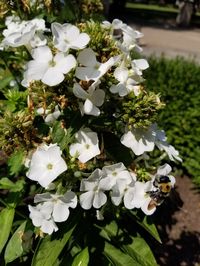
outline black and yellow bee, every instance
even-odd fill
[[[148,209],[150,210],[155,207],[161,205],[165,198],[169,196],[170,193],[172,188],[172,184],[170,178],[167,176],[159,176],[158,178],[157,176],[153,183],[155,190],[147,192],[151,199],[150,203],[149,204]]]

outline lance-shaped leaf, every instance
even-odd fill
[[[147,216],[143,216],[145,217],[141,219],[133,212],[135,211],[131,211],[129,212],[130,216],[131,217],[142,227],[153,237],[160,243],[162,243],[161,239],[160,238],[159,234],[156,227],[154,223],[152,222],[151,217]]]
[[[0,214],[0,231],[1,229],[0,238],[0,254],[8,239],[12,226],[15,210],[16,209],[10,208],[6,208],[2,210]]]
[[[104,254],[107,258],[112,264],[112,265],[119,266],[138,266],[144,266],[140,264],[130,256],[127,254],[123,252],[119,249],[107,242],[105,242],[104,252],[103,252]]]
[[[86,248],[81,251],[81,252],[76,255],[73,261],[72,266],[87,266],[89,262],[89,256],[88,247],[86,247]]]
[[[23,249],[23,236],[26,225],[26,221],[22,223],[15,232],[9,241],[6,247],[4,257],[6,264],[13,261],[14,260],[22,255],[24,250]]]
[[[147,244],[144,239],[138,236],[139,237],[132,237],[132,243],[127,245],[123,245],[122,247],[123,251],[132,257],[139,265],[146,266],[157,266],[157,264],[153,254],[151,251],[150,247]]]

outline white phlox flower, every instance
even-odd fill
[[[50,124],[50,125],[55,121],[56,121],[61,114],[61,113],[58,106],[56,105],[54,110],[52,113],[50,109],[46,109],[46,110],[42,107],[37,109],[37,113],[45,117],[44,118],[45,123]]]
[[[135,74],[135,75],[142,76],[142,71],[147,69],[149,66],[149,65],[146,59],[134,59],[136,60],[132,60],[132,68]]]
[[[116,181],[116,184],[112,187],[111,194],[111,199],[113,204],[117,206],[122,202],[122,198],[124,202],[124,206],[129,209],[130,209],[130,205],[132,200],[132,198],[134,195],[134,188],[136,180],[136,175],[133,173],[131,172],[129,173],[131,178],[127,179],[118,178]]]
[[[122,21],[118,19],[114,19],[111,24],[109,21],[103,21],[101,25],[103,29],[104,28],[109,29],[110,31],[111,36],[112,36],[117,40],[121,39],[122,35],[122,28],[127,26],[128,25],[122,22]]]
[[[42,232],[50,235],[58,230],[58,228],[53,219],[51,215],[52,211],[52,205],[51,203],[47,203],[45,204],[39,204],[35,207],[34,207],[30,205],[28,206],[30,214],[29,215],[30,219],[31,219],[34,226],[39,227]]]
[[[142,50],[142,49],[137,43],[139,38],[143,37],[143,34],[140,32],[125,24],[124,26],[123,24],[122,30],[123,36],[123,40],[121,46],[122,52],[123,50],[126,54],[127,53],[134,48],[139,52],[143,51]]]
[[[127,132],[122,136],[120,140],[123,145],[131,149],[136,155],[140,155],[144,153],[144,152],[151,151],[154,149],[155,143],[155,137],[156,135],[155,130],[154,132],[150,126],[148,129],[137,128]]]
[[[69,216],[69,208],[75,208],[77,205],[77,197],[75,193],[71,191],[67,191],[64,195],[54,194],[47,193],[41,194],[37,194],[34,199],[34,203],[44,203],[48,202],[52,204],[52,217],[55,222],[62,222],[67,220]]]
[[[76,61],[73,55],[64,55],[66,54],[60,52],[53,56],[52,52],[48,46],[43,46],[37,48],[33,50],[32,54],[33,60],[29,61],[27,65],[26,70],[24,74],[24,80],[22,81],[22,85],[26,87],[27,86],[28,86],[31,81],[40,80],[44,83],[50,86],[54,86],[60,84],[64,79],[64,74],[66,74],[76,66]]]
[[[83,179],[81,180],[80,191],[86,191],[86,192],[81,194],[80,197],[80,204],[83,209],[87,210],[91,208],[92,206],[97,209],[98,209],[104,205],[107,201],[107,197],[105,193],[104,192],[105,190],[104,185],[102,189],[101,184],[102,176],[102,172],[100,169],[96,169],[87,179]],[[106,190],[110,190],[108,186]]]
[[[89,35],[85,33],[80,33],[80,32],[79,28],[71,24],[67,23],[62,25],[56,22],[55,22],[53,23],[52,23],[51,27],[53,35],[53,39],[55,47],[60,51],[65,52],[66,52],[70,49],[74,49],[77,50],[85,48],[85,46],[89,43],[90,39]]]
[[[97,107],[101,107],[99,106],[103,105],[105,97],[105,92],[101,89],[97,89],[93,86],[91,85],[86,92],[78,83],[75,83],[73,88],[73,92],[76,97],[83,100],[84,101],[84,105],[83,103],[80,103],[80,107],[81,113],[82,115],[86,114],[87,115],[99,116],[100,114],[100,109]]]
[[[164,150],[168,156],[171,161],[175,161],[176,160],[182,162],[182,160],[179,155],[179,153],[173,146],[168,144],[166,135],[164,130],[160,130],[158,129],[156,124],[153,124],[152,127],[156,133],[156,137],[155,142],[156,146],[162,151]]]
[[[42,19],[35,19],[27,21],[21,21],[12,17],[8,19],[7,23],[7,27],[8,28],[3,31],[4,38],[5,37],[2,42],[4,46],[19,47],[19,46],[31,44],[31,40],[34,44],[34,39],[35,35],[39,34],[37,37],[37,41],[38,42],[33,45],[41,46],[39,45],[44,45],[46,42],[45,38],[41,35],[43,31],[45,31],[46,30],[45,25],[45,21]],[[41,42],[40,42],[38,38],[42,37]]]
[[[117,93],[122,97],[127,95],[128,94],[133,91],[136,96],[138,96],[140,92],[140,86],[136,85],[139,83],[137,81],[133,79],[133,77],[129,75],[129,70],[125,67],[117,67],[114,72],[114,76],[119,82],[118,84],[114,84],[110,87],[110,91],[113,93]]]
[[[43,46],[47,44],[47,40],[43,33],[40,31],[38,32],[36,32],[34,36],[30,41],[30,44],[32,48],[36,48],[40,46]]]
[[[124,165],[122,162],[115,164],[103,167],[102,170],[103,174],[103,178],[101,180],[101,186],[104,190],[109,189],[107,190],[111,190],[111,199],[114,205],[118,206],[121,202],[126,190],[127,190],[129,185],[131,184],[133,180],[133,176],[131,174]]]
[[[76,157],[83,163],[85,163],[96,156],[100,154],[99,143],[98,137],[96,132],[93,132],[89,129],[85,128],[80,130],[75,134],[75,138],[77,142],[70,145],[69,150],[71,156]]]
[[[101,25],[102,25],[103,28],[111,29],[111,31],[115,30],[116,29],[122,29],[126,24],[122,22],[122,21],[118,19],[114,19],[111,24],[109,21],[103,21]]]
[[[96,60],[96,56],[94,51],[90,48],[87,48],[82,51],[79,54],[77,58],[77,60],[82,66],[77,67],[76,70],[75,75],[78,79],[86,81],[92,80],[96,81],[100,79],[115,63],[119,60],[120,56],[111,57],[107,62],[103,63],[101,63]]]
[[[119,180],[123,180],[126,182],[124,183],[130,184],[132,180],[130,173],[124,165],[122,162],[114,164],[113,165],[105,166],[102,168],[103,178],[101,182],[102,187],[104,185],[105,188],[108,187],[111,189],[115,186],[117,185],[117,181]]]
[[[40,227],[41,231],[45,233],[52,234],[53,232],[58,230],[57,226],[56,226],[55,222],[63,222],[67,220],[69,216],[69,208],[75,208],[77,205],[77,197],[74,192],[70,191],[69,191],[62,195],[46,193],[42,194],[37,194],[34,199],[34,203],[40,203],[35,207],[29,205],[30,217],[32,221],[35,226]]]
[[[52,182],[62,173],[67,170],[67,166],[65,161],[64,160],[61,156],[62,152],[60,148],[57,144],[52,144],[48,145],[44,144],[44,145],[39,146],[35,152],[33,153],[28,165],[29,169],[26,175],[30,179],[34,181],[37,181],[41,186],[46,188]]]

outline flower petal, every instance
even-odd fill
[[[83,209],[87,210],[91,208],[93,203],[94,193],[93,191],[90,191],[86,192],[80,195],[80,204]]]
[[[44,83],[50,86],[54,86],[59,84],[64,80],[64,76],[62,72],[60,72],[57,68],[53,67],[50,67],[46,72],[41,80]]]
[[[69,206],[67,204],[60,201],[57,201],[54,205],[54,207],[52,215],[55,222],[62,222],[67,220],[69,215]]]
[[[83,110],[85,114],[89,115],[98,116],[100,115],[100,111],[99,108],[96,107],[91,100],[87,99],[86,100],[83,106]]]
[[[89,96],[87,92],[77,83],[75,83],[73,88],[73,92],[75,96],[81,99],[86,100],[88,97]]]
[[[89,67],[94,67],[97,63],[95,52],[90,48],[87,48],[85,49],[79,53],[78,57],[77,58],[78,62],[83,65]]]
[[[99,191],[94,194],[93,207],[97,209],[98,209],[106,203],[107,199],[106,194],[101,191]]]

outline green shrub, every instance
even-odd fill
[[[179,150],[183,160],[183,166],[187,170],[188,174],[194,177],[194,181],[200,186],[200,66],[192,61],[188,61],[182,58],[171,59],[150,57],[149,59],[150,67],[145,76],[147,88],[156,92],[160,92],[162,97],[161,98],[166,104],[166,108],[163,109],[159,117],[159,125],[166,130],[169,142]]]

